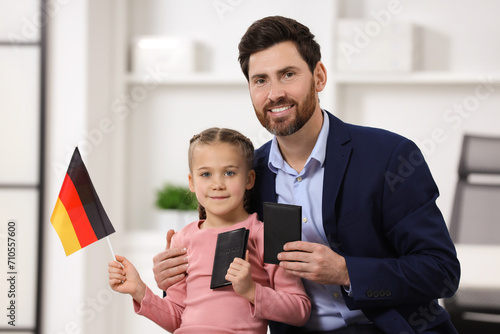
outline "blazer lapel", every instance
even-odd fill
[[[338,249],[337,223],[336,210],[336,204],[338,193],[342,183],[352,150],[352,146],[346,145],[350,140],[349,133],[346,124],[331,114],[326,112],[329,118],[330,125],[326,151],[323,187],[323,196],[322,205],[324,230],[332,248]]]
[[[269,154],[271,143],[269,142],[257,151],[254,163],[254,169],[256,173],[256,181],[251,200],[252,204],[252,208],[258,215],[261,221],[263,218],[263,202],[277,202],[277,199],[275,187],[275,182],[276,176],[268,167]]]
[[[261,197],[262,202],[277,202],[276,190],[275,185],[276,175],[272,171],[267,168],[266,168],[261,175],[262,179],[262,181],[261,186],[265,189],[262,193],[262,199]]]

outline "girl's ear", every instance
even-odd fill
[[[252,169],[251,169],[248,174],[247,182],[246,187],[247,191],[248,190],[252,189],[255,183],[255,181],[256,175],[254,170]]]
[[[190,191],[193,193],[195,193],[194,183],[191,173],[188,175],[189,187]]]

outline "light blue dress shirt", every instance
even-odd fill
[[[276,137],[274,137],[271,147],[268,167],[276,174],[276,189],[278,202],[302,206],[302,240],[322,244],[329,246],[323,227],[322,210],[322,200],[324,169],[324,165],[329,127],[329,117],[323,117],[323,125],[314,148],[303,169],[300,173],[291,168],[281,155]],[[311,316],[305,327],[312,330],[319,330],[324,331],[337,329],[353,323],[365,323],[369,322],[360,310],[352,311],[346,307],[339,285],[324,285],[303,279],[303,282],[306,290],[311,299],[313,306]]]

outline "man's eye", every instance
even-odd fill
[[[285,75],[286,78],[290,78],[294,76],[294,73],[292,72],[287,72]]]

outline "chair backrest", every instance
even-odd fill
[[[490,137],[465,135],[463,140],[462,151],[458,170],[459,178],[456,189],[452,215],[450,223],[450,233],[455,243],[470,244],[495,244],[500,245],[500,137]]]

